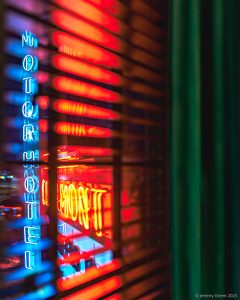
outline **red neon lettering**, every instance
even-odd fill
[[[76,183],[67,184],[63,182],[58,182],[58,191],[57,208],[60,214],[66,218],[70,219],[73,221],[77,221],[87,230],[91,228],[95,230],[97,236],[102,237],[103,222],[102,201],[103,194],[107,192],[107,190],[102,189],[85,187]],[[47,192],[48,186],[48,181],[42,180],[41,186],[42,190],[42,204],[48,206],[49,204],[48,196]]]
[[[42,204],[46,206],[49,206],[48,193],[48,181],[47,181],[43,179],[42,182],[41,186],[42,198]]]

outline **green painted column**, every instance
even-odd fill
[[[200,89],[201,85],[200,62],[200,0],[176,0],[171,2],[170,63],[170,98],[171,122],[170,126],[171,136],[171,176],[170,180],[171,188],[171,245],[173,285],[173,299],[192,300],[195,294],[200,292],[201,282],[201,254],[200,250],[201,246],[200,225],[201,197],[201,116]]]
[[[238,183],[239,177],[238,151],[239,147],[239,124],[237,115],[239,88],[239,62],[236,55],[240,46],[237,42],[239,7],[238,0],[227,1],[223,0],[171,0],[169,74],[170,72],[170,125],[171,135],[170,139],[171,151],[171,243],[173,290],[173,299],[182,300],[195,299],[195,294],[223,294],[227,292],[236,293],[239,288],[239,187]]]
[[[240,236],[239,232],[240,226],[240,204],[239,197],[240,191],[239,180],[240,176],[239,151],[240,147],[239,143],[240,139],[239,131],[240,127],[239,115],[240,107],[239,99],[240,95],[240,88],[239,84],[240,76],[240,61],[239,57],[240,49],[240,42],[239,38],[240,34],[240,4],[239,0],[231,0],[226,3],[227,18],[226,37],[225,41],[227,48],[227,66],[225,80],[226,80],[228,108],[227,111],[228,116],[227,117],[228,124],[227,128],[228,132],[226,141],[229,146],[227,153],[228,178],[227,179],[228,186],[227,193],[227,203],[226,207],[228,219],[227,220],[228,237],[227,241],[227,253],[226,253],[228,261],[227,266],[227,288],[234,293],[240,290]]]
[[[212,74],[213,78],[212,82],[213,84],[213,123],[213,146],[214,160],[213,181],[214,197],[213,199],[216,212],[215,213],[216,231],[215,244],[212,244],[215,250],[216,256],[215,264],[212,265],[216,270],[214,278],[209,278],[208,283],[212,288],[210,292],[224,293],[225,289],[225,284],[224,280],[225,272],[225,217],[224,213],[225,203],[225,160],[224,162],[225,154],[225,114],[224,116],[225,109],[224,104],[225,94],[224,65],[225,67],[224,57],[225,53],[224,40],[225,17],[224,16],[225,8],[224,6],[225,0],[213,0],[212,15],[213,25],[212,34],[212,48],[213,70]],[[214,286],[213,280],[216,281]],[[214,218],[213,220],[210,222],[214,222]],[[211,242],[212,239],[208,241]]]

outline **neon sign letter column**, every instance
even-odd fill
[[[38,58],[32,55],[33,49],[38,47],[38,39],[30,32],[27,31],[22,34],[22,46],[26,51],[22,61],[23,73],[23,80],[24,102],[22,106],[23,124],[23,161],[28,163],[24,165],[24,194],[26,222],[24,228],[25,256],[25,267],[28,269],[34,269],[39,265],[41,260],[40,239],[40,208],[39,185],[39,166],[30,163],[33,162],[39,161],[39,136],[38,117],[39,119],[38,106],[33,101],[34,94],[36,94],[38,85],[36,80],[33,75],[38,71]]]

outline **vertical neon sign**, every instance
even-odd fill
[[[36,269],[39,265],[41,260],[40,239],[41,234],[40,229],[40,205],[39,182],[39,166],[30,163],[39,161],[39,129],[38,124],[39,114],[38,107],[34,102],[34,96],[38,90],[38,85],[37,81],[34,77],[34,75],[38,70],[38,57],[32,55],[33,49],[38,47],[38,39],[30,32],[27,31],[22,34],[22,46],[25,50],[25,55],[22,60],[23,76],[23,82],[24,102],[22,106],[23,126],[23,161],[27,163],[23,164],[24,170],[24,195],[25,209],[26,223],[24,227],[25,257],[25,267],[28,269]]]

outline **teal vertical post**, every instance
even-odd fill
[[[225,10],[224,5],[225,0],[213,0],[212,5],[212,69],[212,81],[213,111],[213,156],[214,158],[213,167],[214,165],[212,183],[213,181],[213,198],[208,197],[208,201],[214,201],[215,215],[212,220],[208,220],[210,227],[212,222],[214,223],[215,235],[212,239],[206,242],[212,243],[212,246],[215,251],[215,261],[209,262],[209,267],[216,272],[214,278],[208,278],[208,285],[212,288],[207,291],[214,293],[224,293],[225,289],[225,220],[224,210],[225,204],[225,115],[224,102],[225,98],[224,61],[225,50],[224,39],[224,25],[225,21],[224,14]]]
[[[170,96],[171,102],[170,106],[171,112],[171,169],[170,173],[171,195],[171,235],[173,290],[173,300],[190,300],[194,299],[196,293],[200,293],[201,283],[201,254],[200,249],[201,245],[200,226],[201,196],[201,126],[200,122],[201,114],[200,91],[201,82],[200,65],[200,4],[199,0],[176,0],[171,2],[170,65]]]
[[[239,218],[240,214],[239,187],[239,142],[240,138],[239,131],[239,107],[240,109],[239,98],[240,93],[239,80],[240,76],[239,59],[240,44],[239,40],[240,32],[240,23],[239,19],[240,11],[240,4],[238,0],[233,0],[231,1],[227,1],[226,6],[227,16],[226,39],[225,39],[227,50],[227,66],[225,78],[227,87],[227,102],[229,106],[228,111],[228,119],[227,117],[228,124],[227,131],[228,129],[227,140],[229,148],[227,160],[228,164],[229,176],[228,180],[229,184],[227,193],[227,197],[229,218],[228,220],[229,224],[228,253],[227,251],[228,259],[228,272],[230,273],[227,277],[228,288],[233,294],[240,290],[240,261],[239,257],[240,249],[240,236],[239,232],[240,228],[240,223]]]

